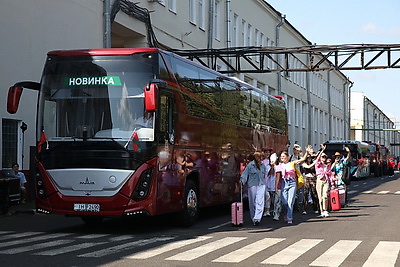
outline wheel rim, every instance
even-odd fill
[[[197,197],[196,192],[192,189],[190,189],[187,196],[187,200],[186,203],[188,214],[192,217],[196,216],[197,212]]]

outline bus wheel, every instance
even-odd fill
[[[102,222],[103,218],[102,216],[82,216],[81,218],[85,224],[90,225],[94,225]]]
[[[181,213],[181,223],[186,227],[193,225],[197,219],[199,214],[199,203],[198,192],[195,184],[192,180],[188,180],[185,187],[185,192],[183,202],[184,200],[183,206],[184,204],[183,209]]]

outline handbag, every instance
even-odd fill
[[[294,163],[292,163],[292,166],[295,171],[296,175],[297,189],[299,189],[303,187],[304,185],[304,179],[300,171],[295,167]]]

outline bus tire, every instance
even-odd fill
[[[81,216],[82,221],[87,225],[91,225],[92,226],[98,224],[102,222],[103,218],[102,216]]]
[[[185,188],[184,196],[183,201],[183,209],[181,212],[180,220],[181,224],[185,227],[189,227],[195,223],[199,215],[199,201],[198,190],[193,180],[187,180],[187,182]]]

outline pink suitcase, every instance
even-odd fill
[[[336,211],[340,210],[341,207],[339,197],[339,190],[337,189],[332,189],[334,190],[330,190],[329,197],[329,203],[332,211]]]
[[[238,226],[243,224],[243,200],[242,189],[242,185],[240,185],[241,202],[235,202],[231,204],[231,215],[232,225],[234,226]]]

